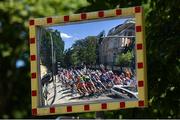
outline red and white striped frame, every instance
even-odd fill
[[[30,19],[29,22],[29,39],[30,51],[31,73],[31,84],[32,106],[32,115],[49,115],[60,114],[75,113],[82,112],[99,111],[114,110],[130,108],[137,107],[147,107],[148,103],[147,96],[147,80],[146,73],[147,75],[146,64],[146,48],[144,31],[143,14],[143,9],[140,5],[135,7],[125,8],[121,8],[110,10],[93,12],[85,13],[75,14],[68,16],[61,16],[42,18]],[[62,23],[81,21],[96,20],[106,18],[116,18],[125,17],[127,16],[131,16],[135,17],[135,21],[136,41],[136,54],[137,58],[136,61],[138,88],[138,94],[139,100],[135,101],[127,101],[111,102],[107,102],[88,104],[73,105],[63,106],[59,105],[59,106],[44,107],[40,107],[39,102],[40,97],[39,96],[39,91],[38,68],[37,55],[38,57],[37,50],[36,28],[38,26],[49,26],[57,24],[64,24]]]

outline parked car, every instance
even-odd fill
[[[128,86],[116,85],[114,85],[111,89],[112,94],[117,96],[122,97],[127,99],[134,98],[138,99],[138,94],[137,89],[133,87],[133,88]]]

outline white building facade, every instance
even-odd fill
[[[128,47],[132,41],[132,37],[133,39],[135,36],[135,25],[134,20],[130,20],[132,19],[125,21],[125,23],[119,25],[113,28],[108,32],[107,36],[103,39],[99,48],[100,63],[102,64],[109,65],[113,65],[115,61],[117,55],[123,51],[126,45]]]

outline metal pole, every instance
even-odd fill
[[[56,59],[56,51],[54,51],[54,75],[55,73],[54,79],[56,83],[56,75],[57,71],[56,70],[58,69],[55,69]]]
[[[54,74],[54,51],[53,44],[52,35],[50,31],[50,35],[51,39],[50,37],[51,41],[51,48],[52,60],[52,79],[54,82],[54,76],[53,78]]]
[[[50,31],[50,35],[51,39],[50,37],[51,41],[51,45],[52,57],[52,78],[54,89],[54,94],[53,99],[51,103],[52,105],[54,103],[56,96],[56,88],[54,76],[55,75],[54,72],[54,61],[55,63],[54,56],[54,46],[52,37],[52,33]]]
[[[100,37],[103,38],[135,38],[135,36],[107,36],[105,37]]]
[[[45,40],[44,39],[43,32],[44,32],[42,28],[40,26],[40,29],[37,29],[39,33],[38,35],[37,33],[37,40],[38,38],[37,42],[38,40],[37,45],[38,46],[37,48],[38,50],[37,51],[39,55],[40,53],[40,51],[41,47],[40,49],[42,42],[41,44],[41,39]],[[38,75],[39,81],[40,79],[39,84],[39,88],[42,88],[45,87],[41,84],[41,80],[43,76],[41,74],[41,63],[42,65],[41,60],[39,56],[38,62],[39,66],[38,64],[38,68],[40,75]],[[41,89],[40,92],[40,105],[44,106],[45,104],[45,100],[43,96],[43,90]]]

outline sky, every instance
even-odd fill
[[[22,60],[20,59],[16,61],[16,68],[20,68],[25,66],[25,62]]]
[[[87,22],[81,23],[83,22],[76,24],[67,24],[61,25],[50,27],[52,29],[60,31],[61,35],[62,38],[65,43],[65,49],[67,49],[71,47],[76,40],[82,39],[88,36],[97,36],[101,31],[105,30],[106,36],[108,32],[111,28],[112,28],[120,24],[123,24],[127,19],[127,18],[125,19],[111,19],[100,21]]]

